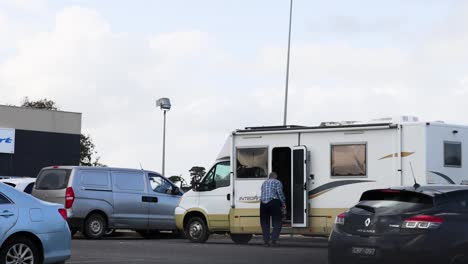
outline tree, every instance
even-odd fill
[[[191,179],[191,183],[190,181],[191,186],[194,186],[201,181],[202,178],[205,174],[205,169],[204,167],[194,166],[189,170]]]
[[[37,101],[30,101],[28,97],[24,97],[23,101],[21,105],[22,107],[26,107],[40,109],[54,110],[58,110],[58,107],[54,101],[45,98]]]
[[[94,156],[97,155],[97,151],[95,151],[95,146],[90,135],[80,134],[80,166],[106,166],[103,164],[99,163],[100,156]],[[52,100],[45,98],[35,101],[30,101],[28,97],[24,97],[20,107],[26,107],[31,108],[53,110],[60,110],[56,103]],[[95,157],[93,162],[93,156]]]

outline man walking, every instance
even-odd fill
[[[271,246],[277,246],[277,242],[282,226],[282,212],[281,207],[286,207],[286,201],[284,196],[282,183],[277,179],[278,175],[274,172],[271,172],[268,179],[262,184],[261,191],[260,218],[261,225],[262,229],[265,246],[270,246],[270,217],[272,221],[273,230],[271,234]]]

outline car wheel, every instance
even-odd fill
[[[246,244],[252,239],[253,235],[251,234],[230,234],[230,236],[233,242],[237,244]]]
[[[198,217],[193,217],[188,220],[188,221],[185,227],[185,235],[191,242],[198,243],[203,243],[207,241],[209,236],[209,234],[207,226],[205,222],[202,218]]]
[[[41,257],[40,250],[35,243],[31,240],[25,237],[14,237],[6,242],[0,251],[0,263],[16,263],[33,264],[42,262]]]
[[[86,238],[91,239],[97,239],[102,238],[105,234],[106,229],[107,231],[107,224],[105,219],[102,215],[98,214],[92,214],[86,219],[84,229],[84,234]]]

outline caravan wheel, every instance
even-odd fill
[[[185,227],[185,234],[188,239],[192,242],[197,243],[202,243],[206,242],[209,236],[209,234],[207,226],[204,220],[197,216],[193,216],[195,217],[190,218],[187,223]]]
[[[233,242],[237,244],[247,244],[251,239],[253,235],[251,234],[230,234],[230,236]]]

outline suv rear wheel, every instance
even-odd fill
[[[184,229],[185,229],[185,235],[191,242],[198,243],[202,243],[206,242],[209,236],[208,228],[206,223],[205,222],[202,218],[198,216],[194,216],[189,219]]]
[[[84,232],[85,237],[89,239],[98,239],[104,236],[107,229],[107,224],[105,218],[101,215],[96,213],[89,216],[88,217],[85,221]]]

